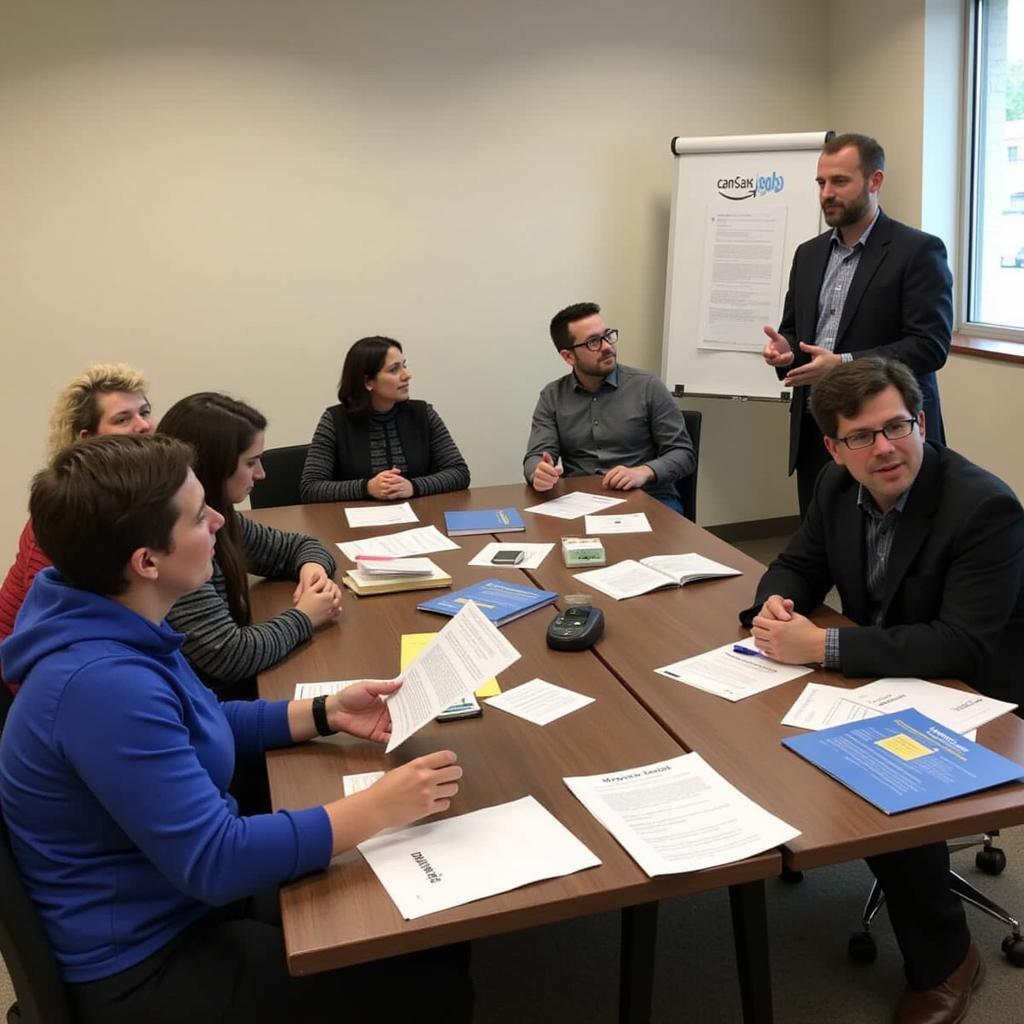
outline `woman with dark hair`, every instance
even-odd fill
[[[374,336],[360,339],[347,352],[338,389],[339,404],[326,409],[317,426],[303,469],[300,490],[303,501],[397,500],[468,488],[471,472],[438,413],[427,402],[409,399],[410,374],[399,342],[389,338]]]
[[[174,604],[167,618],[172,627],[186,635],[182,651],[209,687],[223,700],[255,697],[255,674],[277,663],[299,644],[309,639],[316,628],[338,618],[341,607],[340,589],[332,580],[337,565],[325,547],[312,537],[281,531],[255,522],[237,513],[233,506],[246,498],[255,481],[266,477],[260,460],[264,447],[267,419],[249,405],[221,394],[208,392],[191,395],[172,405],[160,422],[158,431],[188,442],[196,452],[195,474],[205,490],[207,504],[225,518],[224,527],[218,532],[212,579]],[[293,595],[294,608],[255,626],[250,620],[247,574],[299,581]]]

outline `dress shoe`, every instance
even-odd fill
[[[923,990],[908,989],[898,1004],[895,1017],[895,1024],[958,1024],[965,1019],[973,990],[981,984],[985,973],[985,965],[975,944],[972,939],[965,959],[942,984],[934,988]]]

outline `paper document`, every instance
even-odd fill
[[[342,780],[343,784],[343,793],[346,798],[367,789],[385,775],[385,771],[370,771],[372,772],[359,773],[344,775]]]
[[[405,919],[410,920],[546,879],[559,877],[601,864],[600,860],[531,795],[519,800],[379,835],[357,846]]]
[[[386,680],[376,679],[374,680],[348,680],[300,683],[296,684],[294,698],[295,700],[309,699],[319,696],[329,696],[358,682],[368,681],[373,682],[389,682],[394,680]]]
[[[440,568],[432,560],[424,557],[406,558],[399,558],[388,556],[359,555],[356,559],[356,568],[350,572],[361,574],[365,576],[382,576],[386,577],[403,576],[430,576]]]
[[[471,601],[466,604],[421,652],[403,673],[403,686],[387,700],[392,722],[392,734],[385,751],[390,752],[447,708],[516,661],[521,655]]]
[[[671,586],[684,586],[691,583],[709,579],[741,575],[740,571],[695,553],[648,556],[640,560],[626,560],[607,567],[574,574],[577,579],[617,600],[621,600],[638,596]]]
[[[781,725],[810,730],[818,730],[845,723],[874,717],[882,713],[852,700],[850,689],[811,682],[807,684],[800,696],[781,721]]]
[[[884,678],[847,692],[848,698],[873,709],[882,714],[914,708],[922,714],[948,728],[962,734],[975,729],[1015,709],[1018,705],[973,693],[914,678]]]
[[[396,505],[380,505],[361,507],[345,507],[345,513],[349,528],[379,526],[415,522],[419,519],[407,501]]]
[[[792,666],[773,661],[762,654],[746,654],[735,651],[736,646],[752,650],[752,640],[739,644],[730,643],[696,656],[654,670],[663,675],[732,701],[737,701],[810,673],[812,669],[802,665]]]
[[[436,631],[411,634],[403,634],[401,638],[400,657],[400,666],[402,671],[411,664],[424,648],[438,635]],[[476,697],[484,698],[500,694],[501,690],[496,678],[492,677],[476,688],[474,692]]]
[[[447,550],[457,549],[459,546],[443,534],[435,526],[431,525],[387,535],[378,536],[357,541],[340,542],[336,545],[350,561],[355,562],[358,555],[386,555],[402,557],[420,555]]]
[[[712,769],[696,752],[661,762],[623,771],[593,776],[564,778],[566,785],[649,876],[697,870],[739,860],[778,846],[798,836],[800,832],[749,799]]]
[[[623,533],[653,532],[645,512],[619,515],[586,515],[585,520],[585,530],[588,535]]]
[[[536,678],[530,681],[512,688],[499,696],[488,698],[486,703],[538,725],[545,725],[593,702],[592,698]]]
[[[554,543],[518,543],[514,541],[490,542],[473,558],[469,561],[469,565],[485,566],[494,568],[529,569],[538,568],[546,557],[554,547]],[[500,566],[492,566],[492,559],[499,551],[518,550],[524,553],[524,559],[516,565]]]
[[[573,519],[591,513],[602,511],[625,502],[625,499],[579,492],[574,492],[525,509],[524,511],[566,519]]]
[[[750,209],[709,209],[706,224],[704,266],[700,303],[700,332],[697,348],[760,352],[763,340],[762,325],[779,323],[785,281],[784,246],[787,212],[786,206],[756,206]]]

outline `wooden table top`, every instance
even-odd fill
[[[435,749],[455,749],[466,773],[450,814],[459,814],[532,794],[602,860],[600,867],[532,885],[412,921],[404,921],[360,854],[353,850],[336,858],[328,870],[283,887],[282,906],[290,971],[300,974],[572,917],[772,877],[782,868],[777,850],[723,867],[650,879],[564,787],[563,776],[619,770],[672,757],[685,752],[592,652],[558,653],[545,646],[551,608],[512,622],[502,630],[523,657],[499,676],[503,690],[538,676],[596,698],[594,703],[543,728],[486,706],[482,718],[430,724],[386,758],[381,747],[339,736],[268,754],[268,765],[274,806],[306,806],[338,797],[343,774],[391,767]],[[440,630],[448,619],[416,610],[416,604],[437,591],[413,592],[358,598],[345,591],[343,617],[259,678],[262,697],[291,698],[296,682],[393,676],[398,673],[400,634]],[[328,542],[395,531],[398,527],[350,530],[337,503],[247,512],[260,522],[313,534]],[[457,587],[493,575],[529,582],[521,571],[470,567],[465,564],[492,536],[460,537],[461,549],[429,556],[454,575]],[[492,492],[488,489],[416,501],[421,526],[438,518],[444,509],[491,506],[480,501]],[[251,592],[256,621],[290,605],[291,583],[258,583]],[[509,504],[522,505],[525,486]]]
[[[779,724],[808,681],[853,687],[869,681],[819,669],[791,682],[734,703],[654,673],[654,669],[744,637],[736,615],[751,604],[764,566],[640,492],[629,492],[626,503],[609,512],[646,512],[654,532],[603,535],[609,564],[650,555],[696,552],[741,570],[742,576],[700,582],[619,601],[594,591],[594,602],[605,611],[606,629],[595,650],[606,665],[683,746],[696,751],[743,792],[803,832],[783,849],[786,865],[798,870],[1024,822],[1024,784],[1016,783],[895,816],[886,815],[783,747],[781,739],[802,732]],[[978,741],[1016,762],[1024,763],[1024,720],[1007,714],[979,730]],[[527,531],[505,537],[536,542],[583,534],[583,520],[565,521],[527,513]],[[565,593],[586,590],[555,553],[529,574],[540,586]],[[521,489],[484,489],[474,497],[494,501]],[[815,618],[841,625],[849,621],[825,609]],[[587,490],[600,491],[600,482],[591,478],[583,482]],[[963,687],[955,680],[936,681]]]

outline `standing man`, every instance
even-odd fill
[[[922,394],[929,440],[945,441],[935,372],[944,365],[950,348],[952,320],[952,281],[942,240],[890,219],[879,207],[879,194],[884,178],[884,150],[872,137],[845,133],[826,142],[818,162],[817,181],[824,220],[832,230],[800,245],[795,252],[779,331],[765,325],[764,358],[786,385],[794,388],[790,412],[789,474],[796,471],[801,518],[807,513],[817,473],[830,459],[809,410],[809,391],[833,366],[869,355],[899,359],[916,375]]]
[[[535,409],[523,467],[525,478],[537,492],[548,492],[562,475],[602,474],[605,488],[617,490],[641,488],[664,504],[683,514],[675,483],[695,470],[696,459],[681,412],[662,381],[653,374],[617,363],[616,346],[619,331],[607,327],[596,303],[577,303],[559,311],[550,322],[550,335],[557,351],[572,372],[544,386]]]
[[[1024,654],[1024,511],[1008,485],[941,444],[926,440],[921,392],[911,372],[895,360],[865,357],[831,371],[816,386],[810,404],[833,464],[822,471],[801,528],[759,582],[754,606],[739,614],[765,655],[787,664],[819,663],[853,677],[958,677],[989,696],[1020,703],[1024,697],[1019,667]],[[883,889],[910,986],[898,1006],[896,1024],[954,1024],[964,1018],[972,990],[980,983],[985,967],[968,931],[962,905],[949,886],[949,855],[945,842],[867,858]],[[851,626],[820,629],[808,616],[835,585]]]

